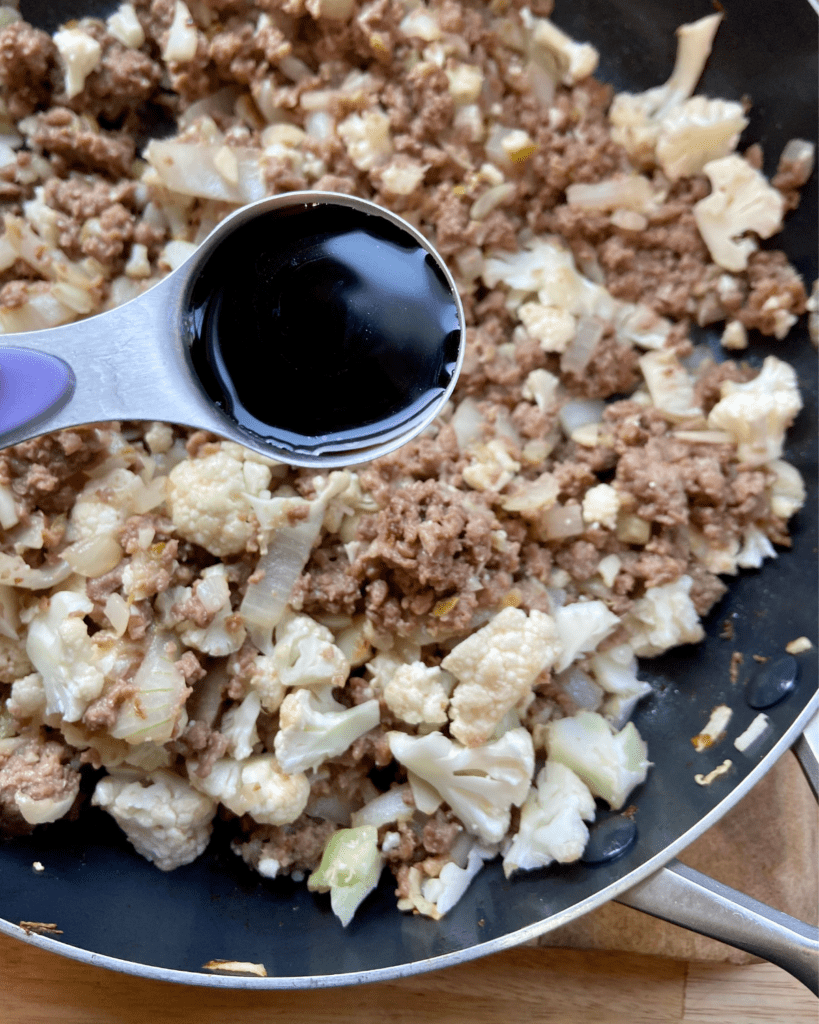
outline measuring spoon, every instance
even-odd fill
[[[0,336],[0,445],[5,446],[67,427],[112,420],[154,420],[208,430],[275,459],[295,465],[327,468],[369,461],[403,445],[430,423],[452,392],[464,357],[464,316],[456,285],[440,256],[412,225],[376,204],[342,194],[304,191],[279,195],[245,206],[222,221],[184,264],[139,297],[112,310],[75,323],[39,331]]]

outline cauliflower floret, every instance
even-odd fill
[[[708,418],[708,427],[726,431],[736,442],[739,461],[753,465],[760,465],[777,459],[782,455],[785,433],[802,407],[795,371],[791,365],[772,355],[764,360],[762,370],[755,378],[745,383],[726,381],[722,384],[720,401],[712,408]]]
[[[531,698],[531,687],[540,672],[552,666],[560,653],[561,647],[554,621],[545,613],[534,610],[527,616],[521,609],[506,607],[486,625],[457,645],[443,660],[442,667],[453,674],[458,681],[450,702],[451,733],[468,747],[478,747],[490,738],[499,722],[516,705],[524,706]]]
[[[64,71],[66,96],[70,100],[82,92],[87,76],[96,69],[101,59],[102,49],[98,41],[78,28],[64,28],[54,34],[53,39],[59,53]]]
[[[192,60],[196,52],[197,46],[197,35],[196,26],[186,5],[182,0],[176,0],[174,11],[174,16],[162,53],[163,60],[167,62],[171,61],[186,62]]]
[[[222,563],[203,569],[200,579],[195,582],[190,594],[199,600],[208,612],[214,616],[208,626],[199,628],[188,621],[180,630],[181,639],[188,646],[213,657],[224,657],[240,649],[245,638],[245,630],[240,616],[232,610],[230,590],[227,577],[227,567]]]
[[[655,162],[655,149],[662,122],[667,115],[692,95],[710,53],[714,37],[722,18],[722,14],[713,14],[677,28],[678,45],[674,69],[668,81],[663,85],[639,94],[624,92],[616,94],[609,112],[613,140],[625,148],[638,167],[651,167]]]
[[[596,68],[599,60],[599,55],[595,48],[587,43],[579,43],[575,41],[547,19],[533,18],[527,8],[522,12],[525,26],[530,29],[532,45],[546,57],[564,85],[572,85],[592,74]]]
[[[652,692],[652,685],[637,678],[637,661],[629,644],[622,644],[611,648],[602,654],[598,654],[590,659],[590,669],[599,685],[606,691],[602,712],[612,725],[618,729],[622,728],[630,718],[635,706],[643,697]]]
[[[257,536],[259,523],[248,495],[260,497],[269,485],[271,473],[269,467],[253,460],[240,446],[223,442],[217,450],[200,458],[185,460],[174,467],[169,476],[168,503],[176,532],[185,539],[201,546],[218,558],[242,553]]]
[[[266,712],[271,714],[277,711],[286,692],[286,688],[279,675],[273,655],[256,654],[253,659],[247,684],[259,695],[262,709]]]
[[[620,622],[619,618],[607,608],[604,602],[599,601],[581,601],[566,605],[556,610],[554,617],[561,649],[561,653],[555,666],[557,671],[561,672],[570,666],[579,655],[595,650],[600,641],[610,634]]]
[[[37,612],[29,624],[26,639],[26,652],[32,664],[42,677],[47,701],[47,714],[59,714],[64,721],[71,722],[79,720],[90,702],[100,696],[104,685],[106,671],[113,665],[114,657],[113,649],[105,652],[94,643],[83,620],[93,609],[93,604],[85,595],[66,590],[57,592],[48,599],[46,608]]]
[[[639,360],[639,365],[654,406],[668,419],[675,423],[702,416],[702,411],[696,400],[693,381],[685,367],[671,350],[664,349],[646,353]]]
[[[502,438],[496,438],[486,443],[473,446],[470,452],[471,461],[462,471],[464,481],[473,489],[499,491],[507,485],[520,468],[520,463],[510,455],[507,445]]]
[[[474,65],[457,62],[452,62],[446,70],[449,86],[449,92],[456,105],[461,106],[477,102],[483,86],[484,77],[480,68]]]
[[[185,780],[167,771],[159,770],[142,776],[131,772],[104,777],[96,786],[92,803],[110,813],[137,851],[163,871],[169,871],[193,861],[205,850],[210,838],[216,807],[215,801],[198,792]]]
[[[558,761],[547,760],[521,809],[520,826],[503,859],[503,870],[508,879],[516,870],[529,870],[546,866],[554,861],[567,864],[580,858],[588,840],[589,832],[584,822],[594,822],[596,809],[594,797],[584,782],[569,768]]]
[[[513,728],[494,742],[470,749],[449,739],[438,731],[417,738],[400,732],[390,732],[387,736],[392,754],[407,770],[416,807],[424,813],[432,814],[444,800],[469,832],[489,844],[500,842],[508,830],[512,805],[520,806],[526,798],[534,769],[534,750],[530,733],[525,728]]]
[[[390,121],[388,116],[382,109],[372,109],[362,114],[352,113],[337,125],[337,132],[344,144],[350,159],[356,168],[362,171],[368,171],[386,160],[392,154],[392,144],[390,132]]]
[[[661,122],[656,145],[656,161],[669,179],[674,180],[699,173],[708,162],[727,156],[734,152],[741,133],[748,123],[740,103],[695,96],[668,112]]]
[[[711,180],[712,193],[694,205],[693,212],[698,229],[715,263],[730,271],[741,271],[747,267],[748,256],[759,247],[753,238],[742,237],[746,232],[753,231],[762,238],[768,238],[781,229],[784,212],[784,200],[781,193],[769,184],[762,173],[755,169],[741,156],[733,154],[704,164],[703,171]]]
[[[599,182],[570,184],[565,191],[568,204],[592,210],[609,211],[629,211],[633,213],[644,214],[653,212],[664,197],[657,192],[647,177],[635,174],[625,175],[621,174]]]
[[[45,712],[46,704],[46,694],[42,678],[39,673],[34,672],[13,680],[10,696],[7,702],[7,710],[19,721],[38,718]]]
[[[546,742],[548,758],[561,763],[577,774],[594,795],[606,800],[613,811],[621,808],[634,787],[645,780],[650,763],[646,760],[647,748],[633,723],[629,722],[620,732],[616,732],[604,717],[594,712],[582,711],[573,717],[550,721],[546,726]]]
[[[113,14],[108,17],[106,24],[110,34],[125,46],[137,49],[145,42],[145,34],[140,22],[132,5],[124,2]]]
[[[643,657],[651,657],[662,653],[670,648],[687,643],[698,643],[705,635],[698,615],[690,596],[693,580],[689,575],[683,575],[674,582],[660,586],[647,588],[644,597],[637,600],[627,618],[632,635],[630,641],[636,655]]]
[[[334,701],[322,700],[308,689],[299,689],[285,696],[279,710],[279,729],[275,736],[274,747],[279,764],[284,771],[293,774],[317,767],[328,758],[340,755],[349,748],[352,743],[378,724],[380,720],[379,701],[371,700],[347,709]]]
[[[339,648],[335,644],[332,632],[307,615],[296,615],[282,620],[276,628],[276,643],[272,656],[272,662],[280,682],[286,687],[343,687],[350,672],[350,663]]]
[[[219,730],[228,742],[228,753],[239,762],[251,756],[254,746],[259,740],[257,721],[261,708],[261,701],[258,692],[251,690],[238,705],[231,708],[223,715]]]
[[[777,554],[768,537],[756,527],[751,527],[744,532],[741,546],[736,557],[736,565],[741,568],[760,568],[765,558],[776,558]]]
[[[530,337],[539,342],[542,349],[546,352],[563,353],[571,340],[575,337],[577,325],[575,317],[566,310],[551,306],[545,306],[537,302],[527,302],[520,305],[517,310],[517,315]]]
[[[549,238],[536,238],[525,248],[513,254],[496,254],[486,259],[482,277],[485,284],[492,289],[502,282],[509,288],[526,294],[537,293],[539,305],[570,313],[572,317],[599,315],[604,321],[612,318],[616,304],[606,289],[588,279],[577,271],[572,253]]]
[[[472,880],[478,873],[486,860],[496,857],[496,850],[483,848],[473,843],[467,855],[466,863],[463,868],[453,861],[446,863],[437,877],[425,879],[419,884],[424,904],[435,906],[435,914],[430,914],[428,905],[423,909],[415,903],[415,907],[427,915],[439,919],[455,906],[464,894]],[[401,900],[397,907],[402,910],[412,908],[402,906]]]
[[[384,689],[384,698],[388,707],[396,717],[410,724],[428,724],[441,725],[447,722],[447,707],[453,683],[452,675],[437,666],[428,667],[422,661],[399,665]]]
[[[365,897],[377,886],[385,859],[378,848],[378,832],[374,825],[363,825],[355,828],[340,829],[331,836],[324,851],[320,865],[309,877],[307,884],[311,891],[325,892],[330,889],[331,908],[345,928]]]
[[[548,409],[555,404],[560,379],[545,369],[537,369],[530,372],[527,377],[522,389],[522,397],[528,401],[534,401],[540,410]]]
[[[583,497],[582,506],[583,521],[587,524],[600,524],[609,529],[615,529],[620,505],[620,495],[610,484],[599,484],[589,489]]]
[[[197,773],[198,761],[188,761],[189,778],[195,788],[223,804],[228,810],[237,815],[249,814],[260,824],[282,825],[291,823],[303,813],[309,799],[310,784],[305,774],[287,774],[280,767],[273,754],[259,754],[240,761],[231,758],[223,758],[216,761],[208,775],[201,778]]]
[[[775,459],[767,467],[775,476],[771,489],[770,505],[772,513],[776,516],[787,520],[802,507],[806,498],[806,491],[804,482],[800,473],[792,464],[780,459]]]

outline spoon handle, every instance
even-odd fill
[[[45,330],[0,336],[0,445],[5,446],[69,426],[120,419],[162,420],[221,432],[226,421],[202,393],[187,362],[179,336],[180,306],[186,278],[184,267],[135,300],[92,318]]]

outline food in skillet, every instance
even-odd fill
[[[345,925],[387,866],[396,875],[398,907],[437,918],[455,904],[485,860],[500,855],[507,874],[579,858],[599,799],[618,810],[647,773],[649,754],[628,716],[650,687],[639,679],[636,659],[702,639],[701,618],[725,592],[724,578],[773,558],[805,496],[799,472],[782,459],[784,433],[801,406],[794,370],[771,354],[760,368],[712,358],[689,340],[690,327],[723,324],[723,348],[744,349],[750,329],[781,340],[806,308],[805,286],[783,254],[758,243],[776,233],[812,169],[813,146],[795,139],[769,183],[757,148],[736,152],[747,117],[740,103],[692,96],[721,18],[717,14],[680,29],[678,61],[668,83],[639,95],[616,95],[592,77],[598,54],[557,30],[547,5],[334,0],[144,2],[123,5],[106,21],[80,20],[49,37],[0,8],[0,78],[3,94],[0,326],[7,332],[57,325],[129,300],[182,262],[221,218],[243,203],[280,191],[311,188],[361,194],[403,215],[436,244],[458,280],[468,324],[466,363],[452,404],[423,437],[364,467],[321,475],[275,463],[219,439],[158,423],[103,424],[55,434],[0,452],[0,656],[0,806],[7,831],[24,830],[77,812],[81,770],[102,769],[91,800],[113,816],[138,851],[166,871],[191,861],[207,847],[216,813],[233,822],[233,850],[265,877],[293,876],[324,892]],[[177,119],[177,134],[138,148],[136,132],[159,109]]]

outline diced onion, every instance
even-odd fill
[[[62,582],[72,574],[73,570],[70,564],[66,560],[61,560],[55,564],[37,569],[32,568],[20,557],[0,552],[0,583],[32,590],[41,590],[50,588]]]
[[[121,547],[111,534],[101,534],[78,541],[65,549],[62,554],[66,561],[77,574],[90,578],[97,578],[114,569],[121,561],[123,553]]]
[[[540,531],[544,539],[551,540],[557,540],[581,534],[586,529],[580,505],[565,505],[555,504],[543,512],[540,519]]]
[[[109,731],[112,737],[134,744],[150,741],[161,744],[171,739],[178,720],[184,712],[182,706],[187,689],[185,680],[169,654],[167,649],[178,650],[169,633],[157,631],[154,635],[145,657],[133,677],[133,681],[136,691],[121,707],[115,724]]]
[[[582,317],[578,323],[575,335],[569,342],[561,357],[560,367],[563,373],[583,374],[598,344],[604,333],[604,325],[597,319],[593,317]]]

